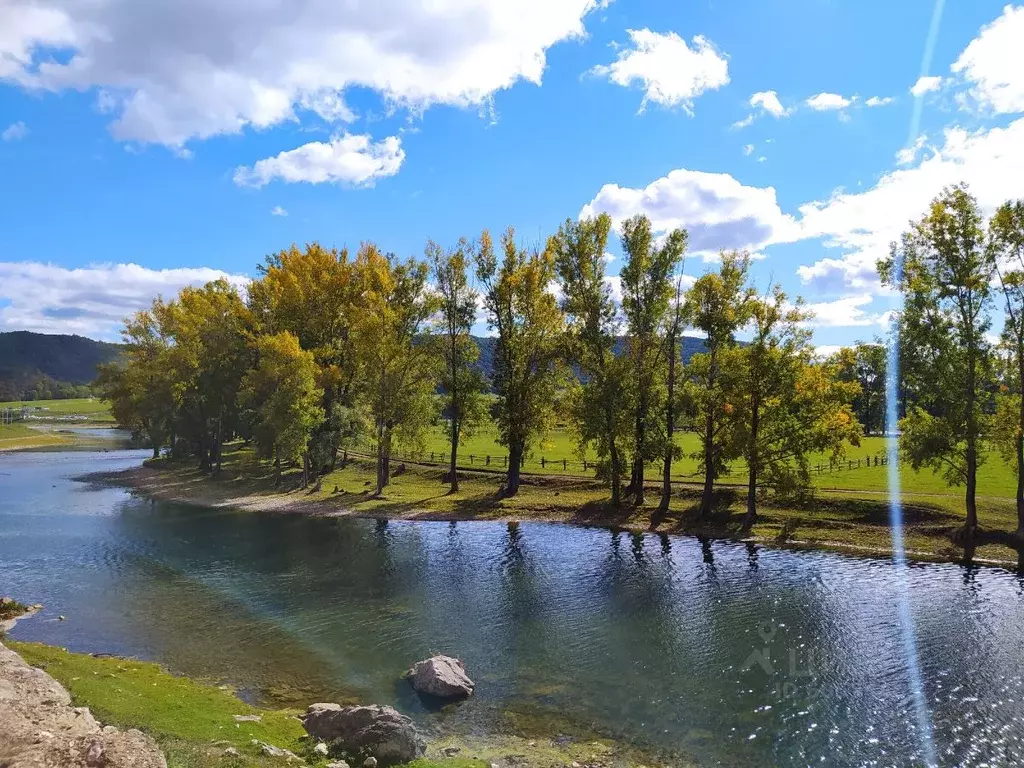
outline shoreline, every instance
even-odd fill
[[[401,521],[471,522],[480,521],[499,523],[539,522],[595,527],[632,532],[683,535],[694,538],[755,544],[770,548],[806,551],[817,550],[878,559],[892,559],[892,547],[846,541],[836,538],[811,539],[752,534],[740,536],[731,534],[713,522],[701,530],[665,530],[652,526],[651,508],[643,509],[635,519],[623,519],[618,515],[589,514],[584,518],[569,505],[550,504],[498,512],[482,516],[470,510],[429,509],[424,505],[401,505],[377,510],[361,509],[355,505],[343,506],[332,496],[316,496],[302,489],[282,490],[259,488],[237,480],[223,480],[205,476],[197,476],[197,472],[180,466],[154,466],[148,461],[140,466],[120,471],[90,473],[73,479],[122,487],[141,497],[207,508],[268,513]],[[964,564],[963,556],[950,545],[944,552],[907,546],[905,554],[909,561]],[[1011,556],[999,557],[988,553],[971,559],[971,564],[1019,571],[1022,560]],[[595,482],[579,478],[536,475],[531,480],[552,482],[552,488],[595,486]],[[836,491],[837,496],[852,496],[852,492]],[[830,525],[823,523],[820,527],[826,534]]]

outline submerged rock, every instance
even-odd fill
[[[300,718],[307,732],[313,737],[330,743],[333,750],[368,754],[383,765],[413,761],[424,754],[426,745],[410,719],[389,706],[342,706],[331,703],[318,703],[310,706]]]
[[[417,663],[406,674],[415,690],[419,693],[444,699],[466,698],[474,693],[475,683],[467,676],[463,662],[458,659],[443,655],[438,655]]]

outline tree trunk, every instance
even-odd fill
[[[280,486],[282,478],[282,472],[279,448],[276,445],[274,449],[275,459],[274,463],[275,477],[275,488]]]
[[[523,445],[519,443],[509,446],[509,463],[506,478],[505,496],[510,497],[516,495],[519,489],[520,483],[520,472],[523,455]]]
[[[666,427],[666,448],[663,466],[663,477],[661,497],[657,512],[662,514],[668,511],[671,498],[671,475],[674,446],[674,436],[675,416],[674,403],[675,371],[677,352],[675,332],[673,328],[670,338],[669,366],[667,388]]]
[[[457,472],[457,459],[459,440],[459,425],[453,410],[451,440],[450,473],[450,493],[457,493],[459,490],[459,484]]]
[[[1018,524],[1017,535],[1019,539],[1024,540],[1024,337],[1018,336],[1017,352],[1019,381],[1022,389],[1020,400],[1020,407],[1016,443],[1017,473],[1017,485],[1016,504]]]
[[[756,499],[759,464],[759,458],[757,448],[757,443],[759,428],[760,405],[756,401],[752,404],[751,413],[751,427],[748,448],[748,468],[747,512],[743,525],[744,529],[749,529],[753,524],[757,516],[757,504]]]
[[[154,442],[153,447],[153,453],[152,458],[155,459],[159,458],[160,454],[160,445]]]
[[[390,476],[390,432],[381,421],[378,426],[377,455],[377,480],[376,495],[382,494],[384,488],[389,484]]]
[[[715,451],[714,428],[715,405],[713,392],[717,381],[717,348],[713,348],[710,354],[708,384],[709,399],[705,421],[705,431],[703,443],[705,470],[704,486],[699,511],[701,517],[710,517],[713,506],[714,474],[714,457]]]
[[[967,453],[966,457],[967,471],[965,500],[966,512],[966,520],[965,527],[969,538],[973,537],[973,533],[977,526],[976,488],[977,478],[977,449],[974,434],[969,434],[967,438]]]
[[[619,508],[621,501],[621,465],[617,447],[614,438],[610,438],[609,453],[611,468],[611,490],[612,496],[611,501],[613,508]]]
[[[643,453],[646,436],[646,396],[642,394],[637,416],[635,440],[636,444],[636,454],[634,458],[632,482],[635,506],[642,506],[645,502],[645,462]]]

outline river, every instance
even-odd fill
[[[551,524],[396,522],[217,511],[138,498],[119,488],[76,482],[76,475],[136,466],[147,451],[62,451],[0,454],[0,593],[47,605],[44,613],[18,624],[11,637],[60,645],[75,651],[121,654],[159,661],[175,672],[235,684],[247,699],[299,706],[322,699],[395,704],[430,728],[494,729],[511,715],[559,731],[586,728],[704,766],[919,765],[922,741],[915,731],[890,561]],[[911,566],[907,580],[934,740],[942,765],[1011,765],[1024,763],[1024,581],[999,569],[930,564]],[[435,651],[458,655],[478,684],[476,697],[442,713],[427,712],[398,678],[407,666]]]

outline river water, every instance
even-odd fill
[[[176,672],[231,683],[252,699],[299,706],[321,699],[395,704],[430,728],[492,729],[514,717],[558,731],[588,729],[697,764],[735,766],[920,765],[920,737],[915,728],[890,561],[549,524],[386,522],[216,511],[137,498],[121,489],[76,482],[76,475],[135,466],[147,451],[0,454],[0,593],[47,605],[43,613],[16,626],[12,637],[61,645],[75,651],[113,653],[157,660]],[[1005,570],[915,564],[909,572],[910,597],[934,739],[942,765],[1012,765],[1024,763],[1024,581]],[[462,657],[479,687],[473,700],[441,713],[429,713],[398,679],[405,667],[436,651]]]

